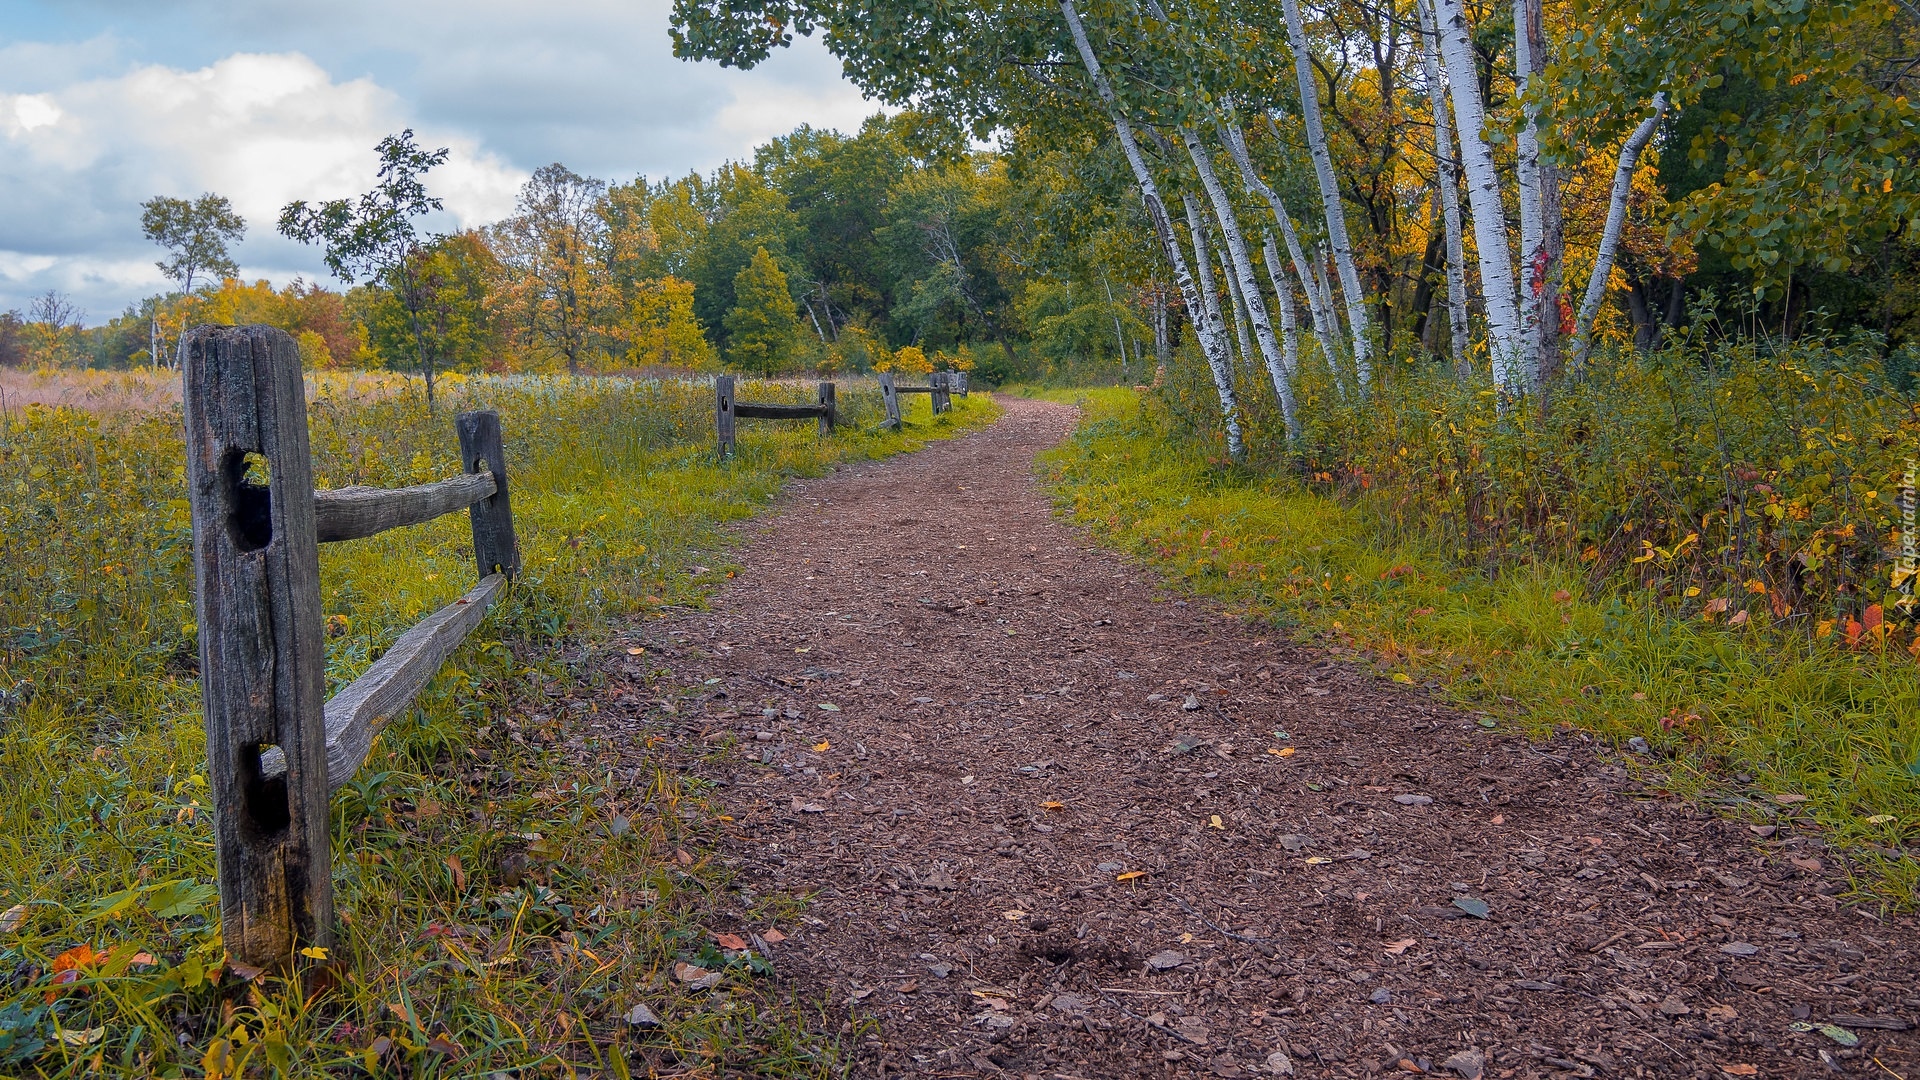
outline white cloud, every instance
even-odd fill
[[[47,94],[0,95],[0,204],[8,208],[1,220],[0,305],[17,306],[27,296],[51,287],[74,293],[99,319],[132,297],[160,289],[164,281],[148,261],[139,260],[138,203],[156,194],[191,197],[208,190],[226,195],[249,224],[249,237],[237,251],[244,273],[284,278],[317,270],[316,255],[273,234],[279,208],[292,199],[342,198],[368,189],[374,178],[374,143],[409,122],[397,96],[366,78],[337,82],[313,61],[299,54],[235,54],[197,71],[147,65],[117,77],[84,81]],[[439,226],[482,224],[508,211],[525,174],[481,148],[473,137],[422,126],[419,141],[452,149],[449,162],[430,177],[430,189],[446,201],[449,219]]]

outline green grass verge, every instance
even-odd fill
[[[1920,868],[1908,847],[1920,838],[1920,667],[1905,650],[1878,652],[1676,616],[1671,604],[1621,582],[1590,582],[1577,567],[1537,561],[1490,576],[1457,563],[1440,541],[1392,534],[1376,509],[1393,494],[1379,490],[1347,504],[1293,481],[1210,464],[1203,449],[1177,438],[1131,390],[1046,391],[1039,396],[1079,403],[1084,414],[1073,438],[1041,460],[1060,508],[1103,540],[1159,569],[1178,589],[1207,596],[1370,665],[1395,681],[1420,683],[1496,722],[1536,733],[1570,725],[1619,744],[1653,786],[1710,802],[1753,823],[1815,831],[1854,857],[1856,889],[1891,906],[1911,906]],[[1635,737],[1646,740],[1648,754],[1627,749]]]
[[[197,677],[179,411],[101,416],[37,407],[0,416],[0,757],[0,1076],[566,1075],[580,1069],[620,1076],[709,1065],[771,1076],[840,1075],[846,1030],[811,1001],[774,999],[754,984],[753,962],[716,951],[705,918],[719,904],[748,907],[755,929],[793,916],[792,900],[726,895],[727,873],[710,853],[728,827],[697,782],[659,760],[636,770],[596,728],[607,671],[652,682],[666,675],[622,635],[638,616],[701,602],[709,583],[729,574],[727,524],[764,510],[787,479],[982,427],[998,413],[989,397],[963,399],[937,421],[916,401],[904,436],[878,432],[878,394],[857,386],[841,396],[848,425],[825,441],[806,425],[744,421],[738,458],[714,464],[710,387],[621,380],[455,380],[435,417],[412,394],[370,399],[322,391],[310,409],[316,480],[323,486],[408,484],[458,472],[453,411],[490,406],[502,413],[526,572],[333,802],[339,941],[329,964],[310,964],[303,978],[244,981],[222,964]],[[322,551],[330,692],[364,670],[403,629],[468,588],[475,574],[464,515]],[[669,969],[683,959],[725,970],[721,990],[696,997],[678,991]],[[810,387],[746,382],[740,392],[756,400],[802,400]],[[630,1027],[621,1016],[643,1001],[665,1022],[656,1031]]]

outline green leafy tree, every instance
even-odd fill
[[[279,233],[300,242],[323,244],[325,262],[331,272],[347,284],[366,279],[397,292],[405,308],[415,367],[423,374],[430,413],[434,405],[434,358],[428,349],[430,320],[425,305],[437,291],[423,288],[418,276],[426,262],[417,257],[421,243],[414,219],[444,209],[441,199],[427,195],[423,176],[447,160],[449,149],[424,150],[415,145],[412,129],[382,139],[375,149],[380,161],[375,189],[354,200],[338,199],[311,206],[302,199],[285,205],[278,220]]]
[[[227,246],[244,238],[247,223],[234,212],[227,197],[205,192],[195,200],[157,196],[141,204],[143,236],[165,249],[168,257],[155,263],[158,269],[179,287],[181,298],[181,332],[186,331],[186,307],[191,303],[196,282],[208,278],[216,281],[237,276],[238,270]],[[151,342],[154,352],[159,352],[158,325],[156,321]]]
[[[426,355],[437,370],[484,368],[499,349],[499,334],[489,304],[493,283],[500,275],[500,264],[479,234],[469,231],[435,238],[409,256],[416,262],[407,278],[420,295],[410,298],[400,289],[377,290],[367,314],[370,344],[386,358],[404,358],[413,352],[416,311]]]
[[[765,247],[759,247],[733,281],[734,306],[723,321],[728,335],[728,357],[735,367],[758,374],[774,374],[783,369],[792,354],[801,329],[786,275]]]

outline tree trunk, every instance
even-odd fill
[[[1332,318],[1330,299],[1316,289],[1314,278],[1308,272],[1309,262],[1290,216],[1277,194],[1254,171],[1242,132],[1236,123],[1229,122],[1222,124],[1222,135],[1239,169],[1244,185],[1267,201],[1285,240],[1293,263],[1295,276],[1300,280],[1307,296],[1314,333],[1326,351],[1331,365],[1338,339],[1337,322]]]
[[[1433,0],[1440,49],[1449,81],[1472,217],[1489,325],[1489,349],[1495,382],[1505,390],[1525,392],[1530,374],[1524,366],[1513,267],[1498,175],[1484,133],[1485,120],[1473,48],[1469,39],[1460,0]]]
[[[1533,370],[1538,368],[1538,358],[1532,354],[1542,316],[1542,300],[1544,269],[1542,254],[1541,185],[1537,127],[1534,108],[1524,102],[1534,72],[1533,35],[1529,32],[1530,0],[1512,0],[1515,32],[1515,95],[1522,103],[1522,123],[1516,135],[1516,178],[1521,234],[1519,296],[1520,321],[1524,360]]]
[[[1263,252],[1276,294],[1279,310],[1284,367],[1288,377],[1296,377],[1299,371],[1299,333],[1297,313],[1291,284],[1281,264],[1277,245],[1270,232],[1264,236]]]
[[[1438,52],[1438,35],[1431,8],[1425,0],[1417,0],[1423,30],[1422,51],[1435,129],[1436,184],[1440,197],[1445,230],[1449,326],[1455,371],[1462,382],[1472,377],[1472,365],[1469,344],[1469,319],[1462,220],[1459,193],[1459,165]]]
[[[1282,355],[1271,324],[1237,216],[1225,189],[1214,170],[1209,153],[1191,128],[1182,128],[1182,137],[1204,188],[1207,192],[1222,230],[1233,273],[1229,280],[1236,285],[1237,298],[1245,310],[1282,409],[1289,435],[1298,438],[1300,431],[1291,382],[1293,370]],[[1243,338],[1242,348],[1248,348]]]
[[[1653,136],[1668,104],[1665,92],[1658,92],[1652,100],[1654,113],[1642,121],[1628,138],[1620,151],[1607,216],[1595,262],[1576,319],[1570,361],[1576,372],[1583,367],[1590,348],[1593,323],[1603,300],[1613,267],[1630,199],[1632,180],[1641,154]]]
[[[1191,312],[1203,312],[1196,288],[1158,190],[1136,142],[1131,125],[1119,107],[1118,101],[1099,64],[1073,0],[1061,0],[1061,9],[1091,82],[1113,121],[1117,135],[1142,194],[1155,233]],[[1229,367],[1225,364],[1224,345],[1211,326],[1202,327],[1196,318],[1196,327],[1214,379],[1220,400],[1228,452],[1235,461],[1245,457],[1238,405]]]
[[[1231,351],[1231,342],[1226,333],[1226,326],[1218,302],[1217,286],[1214,278],[1210,247],[1207,242],[1204,229],[1204,219],[1199,213],[1196,200],[1189,194],[1182,193],[1182,200],[1192,244],[1201,297],[1201,311],[1195,321],[1202,317],[1208,322],[1219,341],[1223,355],[1231,370],[1234,360]]]
[[[1326,216],[1327,230],[1343,292],[1350,331],[1355,375],[1363,399],[1370,383],[1370,328],[1365,299],[1347,231],[1342,200],[1329,153],[1298,0],[1282,0],[1301,98],[1302,117]]]

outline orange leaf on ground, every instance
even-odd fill
[[[1418,942],[1416,938],[1407,938],[1385,944],[1382,949],[1387,953],[1397,955],[1401,954]]]
[[[786,935],[775,929],[768,929],[761,937],[770,944],[777,944],[786,940]]]
[[[736,950],[745,950],[748,946],[747,942],[737,935],[729,933],[723,933],[715,936],[716,943],[723,949]]]
[[[1741,1064],[1728,1064],[1720,1066],[1721,1073],[1731,1076],[1759,1076],[1759,1070],[1754,1064]]]

